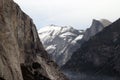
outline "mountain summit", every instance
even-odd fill
[[[108,20],[106,19],[99,19],[101,20],[97,20],[100,21],[103,25],[104,27],[108,26],[112,23]]]
[[[92,23],[90,27],[90,28],[87,29],[84,34],[83,39],[85,41],[89,40],[91,36],[92,37],[93,36],[104,29],[105,27],[111,24],[111,22],[105,19],[98,20],[94,19],[93,19]]]
[[[40,36],[42,42],[44,46],[44,47],[51,56],[54,61],[58,63],[59,66],[60,64],[60,66],[66,63],[71,56],[73,52],[78,48],[76,46],[74,49],[73,45],[75,45],[78,39],[79,40],[82,38],[83,34],[84,31],[82,30],[77,30],[73,28],[70,26],[63,26],[49,25],[51,26],[47,26],[42,28],[38,31],[39,35],[39,38]]]

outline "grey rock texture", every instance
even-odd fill
[[[92,25],[90,26],[91,27],[86,30],[82,39],[83,41],[87,41],[93,36],[104,29],[104,27],[105,27],[111,24],[111,22],[105,19],[97,20],[93,19]]]
[[[53,60],[60,66],[64,65],[70,58],[73,52],[77,50],[77,48],[79,48],[77,41],[80,40],[81,40],[81,39],[83,35],[84,31],[80,30],[80,31],[73,28],[69,26],[61,26],[51,25],[49,26],[48,26],[41,28],[38,32],[45,49],[46,49],[46,50],[50,55]]]
[[[96,76],[97,75],[104,75],[115,76],[113,77],[118,76],[120,76],[120,19],[119,19],[113,23],[107,27],[106,27],[100,32],[91,38],[86,42],[82,44],[80,49],[77,50],[71,58],[62,68],[64,70],[68,70],[78,72],[83,72],[88,74],[92,74]]]
[[[21,10],[17,4],[12,1],[14,0],[0,0],[0,80],[67,80],[67,78],[60,72],[58,67],[57,66],[50,58],[47,53],[44,49],[40,40],[38,36],[36,28],[30,17],[23,12]]]

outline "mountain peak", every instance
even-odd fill
[[[94,36],[94,35],[103,30],[103,28],[107,25],[109,25],[108,20],[102,19],[103,20],[99,20],[93,19],[92,23],[90,27],[91,28],[88,28],[84,34],[83,39],[84,40],[86,41],[90,39],[90,37]]]
[[[77,47],[75,48],[72,46],[75,44],[77,44],[77,40],[81,39],[83,34],[82,33],[83,30],[80,31],[73,28],[74,27],[68,26],[63,26],[49,25],[51,26],[47,26],[42,28],[38,31],[39,35],[40,38],[44,46],[47,51],[51,56],[54,61],[58,63],[59,67],[60,66],[66,63],[66,62],[71,56],[73,52],[73,51],[77,49]],[[80,35],[80,36],[78,39],[77,37]]]
[[[113,22],[108,21],[110,20],[104,19],[100,19],[99,21],[104,25],[102,26],[107,26],[111,24]]]
[[[62,26],[51,24],[52,25],[48,25],[48,27],[55,27],[58,28],[56,27],[61,28],[66,28],[73,29],[73,27],[71,26]]]
[[[48,32],[51,33],[51,32],[55,34],[57,34],[65,32],[72,32],[76,30],[71,26],[64,26],[52,25],[54,24],[47,26],[41,28],[38,32],[39,34],[44,32],[44,33]]]
[[[105,19],[101,19],[99,20],[93,19],[92,24],[101,24],[105,27],[111,24],[113,22],[108,21],[110,20]]]
[[[70,71],[74,71],[74,73],[83,73],[87,75],[89,74],[92,75],[92,79],[91,77],[89,77],[83,80],[93,80],[93,75],[94,76],[94,80],[116,80],[116,78],[120,79],[119,75],[120,77],[120,53],[119,55],[120,49],[120,19],[119,19],[113,23],[107,27],[106,26],[103,30],[92,37],[91,38],[91,39],[86,42],[83,43],[80,48],[75,51],[72,56],[70,60],[62,67],[63,70]],[[111,76],[107,78],[106,78],[103,76]],[[97,75],[101,76],[98,78],[95,76],[99,76]],[[78,76],[82,76],[81,74]],[[103,78],[100,79],[100,77],[101,77]]]

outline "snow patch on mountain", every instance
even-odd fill
[[[77,44],[77,40],[78,40],[82,39],[83,33],[85,31],[81,30],[77,30],[70,26],[63,26],[49,25],[51,26],[46,26],[42,28],[38,31],[39,35],[40,38],[45,48],[55,62],[57,62],[59,66],[61,66],[67,62],[70,58],[72,54],[72,53],[78,48],[73,46],[76,44]]]

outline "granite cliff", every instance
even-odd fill
[[[92,75],[96,76],[98,75],[102,75],[101,78],[104,75],[111,76],[113,77],[114,75],[114,79],[112,80],[119,80],[120,78],[120,77],[118,79],[118,76],[120,76],[120,23],[120,19],[119,19],[110,25],[106,27],[100,32],[96,34],[96,35],[92,37],[86,42],[81,45],[81,48],[78,49],[71,58],[62,68],[64,70],[79,72],[81,72]],[[112,79],[107,79],[110,80]],[[92,80],[91,78],[90,80]]]
[[[91,28],[86,29],[86,30],[82,39],[83,41],[87,41],[93,36],[104,29],[105,27],[111,24],[111,22],[105,19],[103,19],[99,20],[93,19],[92,24],[90,27]]]
[[[57,66],[50,58],[47,53],[44,49],[40,40],[38,36],[36,28],[31,18],[23,12],[17,4],[12,1],[14,0],[0,0],[0,80],[67,80],[67,78],[60,72],[58,67]]]

